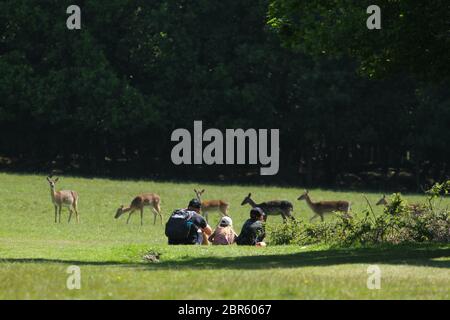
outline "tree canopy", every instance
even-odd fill
[[[360,70],[371,77],[380,77],[389,73],[410,72],[422,79],[438,81],[448,77],[450,73],[450,3],[446,0],[426,1],[404,0],[355,1],[351,0],[328,0],[320,1],[298,0],[271,0],[269,7],[269,23],[278,33],[282,38],[285,45],[295,50],[299,50],[317,55],[348,55],[357,59],[360,63]],[[366,21],[369,16],[366,11],[369,6],[375,4],[381,8],[382,30],[369,30],[366,26]]]
[[[166,0],[162,1],[92,0],[77,1],[82,11],[82,29],[69,31],[66,27],[66,9],[73,1],[52,0],[46,1],[6,0],[0,3],[0,166],[7,169],[37,171],[60,169],[70,173],[187,179],[203,177],[210,180],[270,182],[309,185],[346,186],[354,184],[361,186],[403,185],[412,188],[447,176],[450,117],[447,55],[448,39],[442,19],[448,6],[445,1],[432,1],[429,10],[419,4],[415,7],[404,1],[388,1],[382,8],[383,29],[369,32],[365,27],[366,1],[332,1],[256,0],[206,1]],[[254,174],[259,168],[243,166],[175,166],[170,162],[171,132],[177,128],[192,128],[194,120],[202,120],[205,128],[280,128],[280,172],[276,177],[264,178]],[[361,77],[357,70],[366,72],[370,77]]]

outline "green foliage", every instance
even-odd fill
[[[338,0],[313,1],[305,0],[270,0],[268,24],[283,38],[284,44],[295,50],[305,51],[314,54],[348,55],[357,58],[360,63],[360,70],[371,78],[398,72],[411,72],[423,78],[433,79],[438,81],[447,78],[450,70],[446,54],[450,49],[450,41],[448,25],[448,17],[450,13],[450,7],[447,0],[441,0],[429,2],[380,0],[375,3],[368,0],[360,1]],[[373,31],[366,28],[366,21],[369,16],[366,12],[367,7],[374,4],[378,5],[381,9],[382,29]]]
[[[270,242],[274,244],[291,244],[300,243],[299,239],[302,237],[303,233],[298,231],[304,226],[302,222],[298,220],[293,220],[288,223],[280,224],[266,224],[266,231],[270,236]]]
[[[339,219],[318,224],[307,224],[295,221],[269,228],[268,232],[271,244],[295,244],[299,245],[316,244],[326,244],[336,246],[370,245],[375,244],[389,243],[393,244],[423,242],[450,242],[450,212],[448,208],[441,210],[425,205],[408,205],[400,194],[394,194],[381,215],[372,217],[367,208],[361,215],[354,214],[353,218],[349,219],[342,215],[338,214]],[[441,194],[442,190],[448,190],[449,181],[442,184],[436,184],[432,189],[434,194]]]
[[[380,81],[374,77],[362,78],[355,72],[361,64],[357,57],[365,53],[376,56],[365,59],[366,73],[376,74],[387,66],[377,61],[389,53],[392,64],[399,59],[409,66],[413,61],[428,69],[445,71],[448,64],[443,65],[438,51],[433,45],[429,53],[417,52],[428,46],[414,46],[419,42],[435,44],[435,36],[442,37],[440,15],[425,24],[432,35],[426,37],[415,29],[409,33],[389,28],[391,9],[383,10],[383,37],[364,31],[365,7],[355,7],[355,1],[194,1],[168,0],[164,1],[88,0],[82,2],[82,30],[70,31],[66,29],[66,8],[72,1],[5,0],[0,3],[0,155],[19,170],[46,171],[57,169],[76,174],[154,176],[174,178],[192,178],[192,167],[171,166],[170,153],[173,144],[169,138],[174,129],[182,127],[190,129],[194,120],[203,120],[205,128],[280,128],[281,171],[277,177],[256,178],[272,182],[315,185],[336,185],[342,176],[375,170],[385,177],[384,186],[404,185],[412,189],[448,174],[447,158],[450,135],[446,135],[450,117],[448,81],[438,85],[418,83],[404,69]],[[246,166],[203,167],[194,173],[213,180],[220,175],[241,179],[255,179]],[[410,54],[409,58],[385,45],[384,34],[389,37],[401,36],[399,48]],[[402,171],[417,175],[406,184],[395,180]],[[411,12],[411,19],[405,17],[408,29],[423,5]],[[281,38],[266,24],[268,9],[274,26]],[[337,54],[341,46],[352,50],[354,55]],[[425,20],[439,4],[431,3],[431,10],[423,10]],[[380,183],[361,179],[361,184],[379,187]],[[390,1],[402,7],[409,14],[407,2]],[[288,47],[286,38],[292,30],[292,48]],[[396,170],[393,181],[389,180],[391,167]],[[374,47],[365,47],[363,41],[374,43]],[[448,38],[440,40],[444,50]],[[316,17],[322,17],[320,24],[316,24]]]
[[[397,216],[401,214],[407,210],[407,204],[406,202],[399,193],[394,193],[396,194],[393,194],[388,204],[385,206],[384,211],[385,214],[393,216]]]
[[[442,183],[438,183],[434,184],[430,190],[426,191],[426,193],[429,199],[432,200],[436,199],[436,198],[449,195],[450,191],[450,180],[447,181]]]

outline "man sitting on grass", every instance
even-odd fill
[[[244,224],[242,228],[241,233],[238,237],[236,241],[238,245],[244,245],[265,247],[267,243],[263,242],[265,235],[265,231],[263,222],[265,215],[261,208],[257,207],[251,209],[250,214],[250,218]]]
[[[196,199],[192,199],[189,203],[188,208],[175,210],[166,224],[165,229],[165,233],[168,238],[168,244],[175,245],[183,244],[187,245],[202,244],[204,235],[206,238],[211,235],[212,231],[211,227],[207,223],[205,219],[199,214],[201,206],[201,203]]]

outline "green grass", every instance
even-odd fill
[[[239,206],[245,195],[251,191],[256,202],[278,198],[293,201],[296,218],[307,218],[312,215],[305,203],[295,200],[302,190],[290,188],[234,186],[221,186],[167,183],[159,183],[148,181],[121,181],[62,177],[56,187],[77,190],[80,195],[79,209],[82,224],[67,223],[68,213],[64,210],[62,224],[55,224],[49,188],[44,176],[0,174],[0,299],[228,299],[450,299],[450,244],[344,249],[332,249],[324,247],[270,246],[266,248],[228,247],[205,247],[167,246],[162,225],[152,226],[153,216],[148,208],[144,215],[144,226],[139,226],[139,215],[135,215],[127,226],[125,216],[118,220],[112,219],[119,204],[128,204],[133,196],[141,192],[155,192],[161,195],[164,220],[174,208],[183,207],[194,195],[192,188],[206,187],[205,198],[222,198],[231,202],[230,212],[238,232],[250,208]],[[335,199],[340,198],[350,200],[355,211],[365,208],[366,204],[360,193],[310,190],[313,200]],[[367,289],[367,266],[377,264],[382,270],[381,290]],[[81,267],[81,290],[66,289],[67,269],[71,264]],[[143,262],[142,257],[149,249],[161,253],[161,263]],[[421,195],[407,195],[406,199],[412,202],[421,201]],[[267,223],[281,223],[281,218],[270,216]],[[365,194],[374,203],[380,194]],[[212,214],[210,223],[215,226],[219,217]]]

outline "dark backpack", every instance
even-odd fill
[[[175,210],[167,222],[165,228],[165,234],[170,240],[181,241],[188,239],[192,227],[192,223],[190,220],[194,214],[192,212],[185,210]]]

